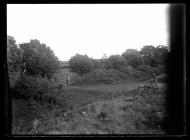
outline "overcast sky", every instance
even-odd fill
[[[51,48],[59,59],[64,61],[71,59],[69,58],[77,53],[82,54],[86,54],[91,57],[96,58],[101,58],[105,53],[108,56],[114,54],[120,54],[127,49],[131,48],[139,50],[146,45],[152,45],[156,46],[160,45],[164,45],[168,46],[168,18],[167,14],[168,6],[167,4],[57,4],[45,4],[47,5],[39,4],[7,4],[7,34],[13,36],[15,39],[17,44],[30,41],[30,39],[37,39],[42,43],[44,43]]]

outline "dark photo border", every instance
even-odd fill
[[[70,136],[91,137],[99,137],[97,136],[106,137],[112,136],[113,137],[117,136],[126,137],[165,137],[169,136],[182,137],[187,135],[187,118],[186,114],[187,110],[187,105],[186,84],[187,78],[186,73],[187,75],[186,66],[186,43],[187,45],[186,38],[186,11],[187,11],[186,7],[186,3],[172,3],[168,2],[167,4],[170,4],[169,13],[168,12],[169,17],[170,43],[170,49],[171,49],[168,66],[168,77],[169,75],[168,81],[169,87],[167,97],[167,107],[168,115],[164,124],[164,128],[167,134],[161,135],[88,135],[45,135],[43,136],[53,137],[62,136],[66,137]],[[12,112],[11,103],[11,97],[9,85],[7,66],[6,57],[7,59],[6,53],[7,33],[6,28],[7,30],[7,21],[6,4],[13,4],[16,2],[10,1],[8,2],[1,2],[1,22],[3,26],[1,33],[1,55],[2,77],[1,83],[3,90],[3,98],[1,98],[2,107],[3,119],[2,123],[4,127],[2,131],[4,136],[10,137],[14,136],[15,137],[29,137],[30,135],[23,136],[19,136],[11,135],[11,110]],[[29,0],[27,3],[21,0],[20,0],[15,3],[32,4],[45,4],[45,3],[34,0],[33,1]],[[125,2],[122,1],[118,2],[111,2],[114,4],[118,3],[123,4],[132,3],[130,2]],[[101,2],[92,2],[92,4],[101,4]],[[55,0],[54,3],[47,3],[50,4],[59,4]],[[79,4],[79,1],[74,3]],[[65,3],[72,3],[66,1]],[[108,3],[104,1],[103,3]],[[37,135],[33,137],[38,137]],[[64,3],[60,3],[60,4],[64,4]],[[163,1],[159,2],[162,3]]]

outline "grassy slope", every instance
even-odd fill
[[[127,91],[129,90],[118,90],[116,85],[112,85],[110,91],[103,90],[103,86],[98,89],[93,89],[93,90],[88,87],[88,89],[77,87],[68,89],[64,93],[67,99],[68,107],[73,106],[70,113],[66,115],[65,121],[58,122],[62,111],[63,112],[66,110],[63,108],[58,108],[52,107],[51,109],[46,106],[45,108],[41,107],[38,112],[35,112],[35,115],[30,112],[31,120],[35,118],[42,118],[39,126],[37,130],[38,134],[113,134],[147,134],[164,133],[160,127],[156,123],[154,126],[154,122],[158,121],[159,116],[162,119],[164,110],[162,103],[164,99],[163,98],[164,92],[160,90],[159,94],[153,94],[152,95],[153,91],[150,92],[148,96],[144,97],[139,96],[137,90]],[[98,116],[102,109],[107,115],[109,119],[105,121],[98,120]],[[21,130],[16,132],[20,134],[32,133],[31,130],[25,131]],[[161,115],[151,115],[151,110],[158,110],[154,114],[161,112]],[[86,115],[80,113],[84,110],[88,114]],[[149,118],[154,119],[148,124]],[[113,100],[107,98],[113,95]],[[124,88],[124,85],[117,85]],[[21,104],[20,107],[25,108]]]
[[[130,96],[126,94],[121,95],[113,98],[114,99],[103,99],[84,105],[75,106],[66,116],[60,123],[58,123],[56,127],[49,130],[41,134],[160,134],[164,133],[160,126],[159,122],[161,122],[165,114],[163,106],[164,100],[164,95],[163,91],[157,91],[157,94],[152,94],[150,91],[148,96],[140,96],[136,94],[137,90],[134,90]],[[101,120],[99,115],[102,110],[106,115],[107,120]],[[81,113],[85,110],[85,114]]]
[[[120,108],[126,107],[129,104],[136,106],[139,104],[139,101],[131,102],[126,102],[127,98],[131,98],[135,97],[137,92],[134,89],[144,80],[150,78],[149,76],[141,78],[139,83],[132,81],[128,81],[124,83],[123,81],[113,84],[108,85],[76,86],[65,88],[62,93],[65,97],[67,103],[67,107],[55,108],[57,107],[49,107],[46,105],[38,106],[38,111],[34,111],[28,110],[28,106],[24,105],[27,104],[21,101],[15,101],[18,103],[13,103],[13,109],[14,111],[13,116],[25,116],[25,118],[29,118],[29,122],[35,118],[41,118],[41,124],[38,129],[39,133],[51,134],[75,133],[95,133],[99,134],[104,133],[150,133],[163,133],[162,129],[145,128],[145,126],[138,128],[137,129],[138,125],[132,123],[134,117],[135,118],[141,117],[143,118],[142,114],[132,109],[125,111]],[[96,119],[96,116],[101,112],[97,111],[94,112],[89,109],[91,108],[101,108],[107,111],[109,115],[113,114],[111,122],[107,124]],[[74,105],[75,110],[71,113],[74,118],[65,123],[63,121],[62,123],[58,122],[59,115],[61,111],[65,110],[65,108],[73,107]],[[66,78],[67,74],[74,75],[67,69],[62,69],[61,72],[54,74],[58,79],[62,79]],[[82,115],[80,111],[78,113],[79,108],[83,109],[87,107],[87,113],[91,115],[86,116]],[[23,127],[23,130],[14,130],[15,133],[32,133],[30,129],[25,132]],[[114,100],[108,101],[107,97],[114,96]],[[143,102],[141,106],[145,106],[147,102]],[[126,119],[125,117],[127,115],[132,117]],[[113,108],[112,112],[109,108]],[[108,106],[105,109],[104,106]],[[140,107],[139,110],[143,110]],[[27,116],[23,115],[27,113]],[[135,121],[138,123],[138,119]],[[126,122],[125,126],[123,122]],[[92,123],[94,120],[95,124]],[[99,110],[101,109],[94,109]]]
[[[60,80],[65,80],[69,74],[69,76],[71,76],[76,75],[74,73],[70,72],[69,68],[60,68],[62,69],[58,69],[60,70],[52,76],[55,77]]]

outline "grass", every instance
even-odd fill
[[[77,74],[70,72],[69,68],[60,68],[62,69],[58,69],[60,70],[52,76],[55,77],[60,80],[65,80],[69,74],[69,76],[74,76]]]
[[[62,120],[62,125],[58,126],[57,129],[53,129],[46,132],[43,134],[165,134],[161,127],[161,123],[165,115],[164,104],[164,93],[161,91],[156,91],[155,97],[153,93],[147,93],[146,97],[138,96],[129,98],[127,95],[123,95],[116,97],[112,100],[101,100],[81,106],[75,106],[71,112],[71,117],[66,121]],[[107,118],[101,119],[100,118],[100,116],[102,110]],[[83,114],[84,110],[87,114]],[[149,100],[148,97],[152,97]],[[137,92],[136,90],[132,92]],[[160,102],[157,100],[160,99]],[[160,98],[157,97],[160,96]]]
[[[161,123],[166,114],[165,113],[164,105],[165,101],[165,89],[158,90],[152,89],[147,90],[143,96],[138,95],[137,87],[140,83],[144,83],[145,79],[147,83],[151,83],[150,75],[147,75],[138,79],[131,80],[131,79],[120,80],[111,84],[79,85],[75,85],[63,88],[59,93],[64,97],[65,101],[65,105],[59,106],[51,106],[48,104],[43,103],[37,104],[34,101],[29,104],[23,100],[13,100],[13,112],[12,116],[13,120],[13,125],[12,130],[13,134],[34,134],[32,121],[37,118],[40,121],[36,130],[37,134],[103,134],[163,134],[164,132],[161,127]],[[74,76],[68,69],[60,69],[62,70],[54,75],[54,76],[61,80],[66,78],[68,74]],[[61,114],[66,113],[65,120],[59,121]],[[164,76],[160,76],[157,82],[164,82]],[[102,119],[101,112],[103,111],[106,117]],[[83,113],[85,110],[86,114]]]
[[[36,130],[37,134],[44,134],[42,135],[51,134],[163,134],[164,132],[161,127],[161,123],[165,115],[164,103],[165,101],[165,92],[162,90],[157,90],[151,89],[146,91],[146,93],[142,96],[139,95],[137,90],[133,90],[127,91],[124,85],[118,85],[122,90],[118,91],[118,87],[116,85],[112,85],[108,91],[108,87],[104,90],[103,86],[93,88],[91,87],[76,87],[72,88],[70,87],[63,92],[67,101],[68,106],[64,108],[65,107],[47,107],[47,105],[43,105],[39,106],[38,111],[30,112],[29,116],[31,116],[31,122],[34,118],[38,118],[40,121],[39,125]],[[26,126],[27,122],[23,119],[19,118],[20,120],[18,125],[14,125],[13,130],[15,134],[33,134],[32,129],[32,124],[30,123]],[[20,106],[24,113],[29,113],[25,107],[25,110],[23,104],[20,100],[16,103],[17,107],[18,108],[14,108],[15,113],[17,111]],[[65,118],[61,122],[58,121],[61,115],[66,112]],[[103,118],[101,115],[101,111],[103,111],[105,116]],[[18,106],[18,102],[22,104]],[[19,129],[19,125],[23,127]],[[107,97],[110,97],[113,96],[113,99]],[[12,115],[15,116],[16,114]]]
[[[62,94],[65,98],[66,99],[66,103],[68,106],[72,106],[76,104],[85,104],[91,102],[92,102],[113,96],[118,96],[122,94],[126,94],[129,96],[134,96],[135,94],[132,90],[136,88],[136,83],[132,83],[128,84],[124,83],[122,84],[104,85],[83,86],[74,86],[68,87],[63,90]]]
[[[75,85],[81,85],[79,86],[88,85],[95,85],[95,84],[99,85],[100,83],[104,85],[107,84],[117,84],[119,80],[119,83],[126,82],[132,82],[143,81],[151,78],[151,75],[146,73],[141,72],[140,77],[141,78],[133,78],[129,77],[129,75],[123,72],[113,69],[95,69],[89,73],[84,74],[83,77],[80,76],[74,73],[70,72],[69,68],[62,68],[52,76],[55,77],[60,80],[65,80],[67,77],[69,75],[72,81],[72,84]]]

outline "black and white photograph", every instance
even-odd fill
[[[168,72],[170,61],[170,55],[172,51],[170,31],[170,17],[169,13],[170,7],[170,3],[161,3],[153,4],[149,3],[133,4],[41,4],[6,4],[7,34],[6,38],[7,42],[6,51],[8,82],[11,104],[11,135],[22,136],[36,136],[93,135],[157,135],[178,134],[178,129],[172,128],[168,122],[171,116],[168,108],[171,107],[168,102],[170,99],[168,87],[169,83]]]

